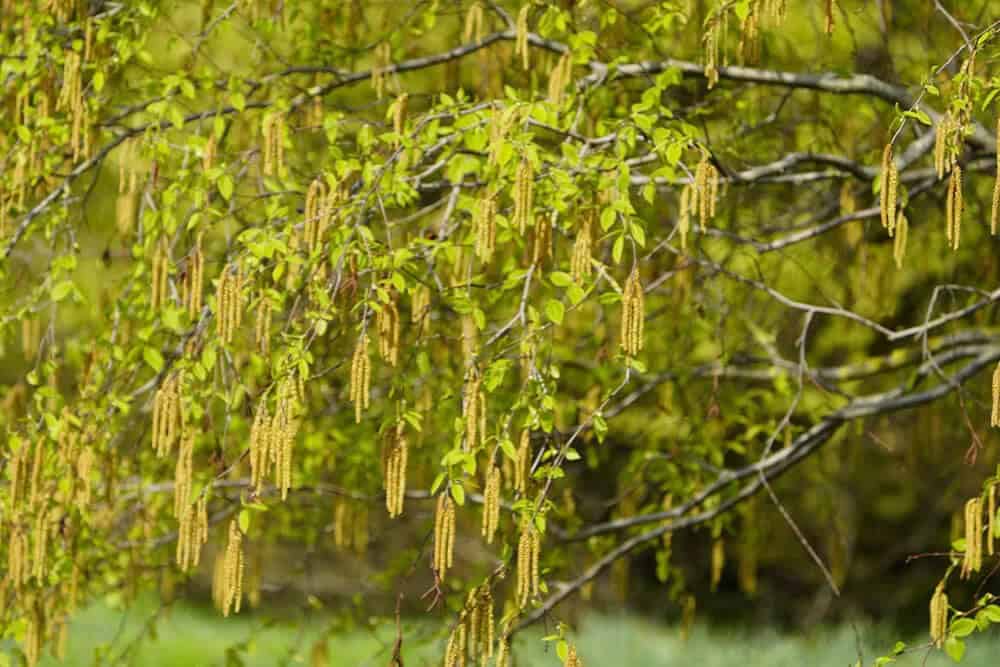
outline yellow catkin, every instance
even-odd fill
[[[909,223],[902,209],[898,212],[894,233],[894,243],[893,254],[897,269],[901,269],[905,257],[908,238],[908,229]]]
[[[271,418],[268,412],[266,400],[262,399],[258,404],[250,432],[249,462],[251,470],[251,482],[259,494],[262,490],[263,483],[268,471],[271,458]]]
[[[695,597],[689,594],[684,596],[681,603],[682,609],[682,614],[680,628],[680,636],[682,641],[686,641],[689,637],[695,619],[697,603]]]
[[[465,428],[465,436],[463,444],[463,450],[468,451],[475,449],[478,435],[479,441],[485,439],[485,422],[485,397],[481,389],[482,378],[476,370],[472,369],[467,376],[463,390],[463,416]]]
[[[405,422],[400,421],[386,444],[385,458],[383,469],[387,509],[391,519],[402,515],[403,511],[405,495],[408,452],[408,442],[405,432]]]
[[[217,284],[216,299],[216,319],[217,333],[222,343],[227,344],[232,342],[235,331],[241,324],[243,315],[242,304],[242,298],[243,278],[237,266],[233,265],[227,265],[220,276]]]
[[[992,399],[991,426],[996,427],[1000,427],[1000,361],[994,371],[992,378]]]
[[[590,278],[592,271],[592,237],[593,211],[588,211],[582,218],[582,224],[573,245],[571,260],[571,275],[578,284]]]
[[[477,203],[474,220],[475,234],[475,254],[483,263],[487,264],[491,261],[496,245],[496,219],[497,209],[496,196],[488,191],[483,192]]]
[[[532,252],[532,264],[540,267],[551,254],[551,241],[553,222],[547,215],[540,215],[536,220]]]
[[[947,634],[948,616],[948,611],[949,607],[948,598],[944,590],[944,582],[940,582],[936,587],[930,602],[930,636],[933,643],[939,647],[943,644]]]
[[[180,390],[182,378],[180,373],[173,373],[164,380],[154,396],[152,422],[152,444],[157,456],[162,457],[169,454],[183,427],[183,412],[181,408],[181,399]]]
[[[447,491],[439,494],[435,513],[434,550],[433,566],[440,579],[444,579],[447,571],[453,564],[455,533],[455,506]]]
[[[262,171],[264,176],[282,175],[284,168],[284,152],[285,118],[284,113],[276,112],[265,115],[262,122],[263,164]]]
[[[175,517],[179,518],[191,504],[190,499],[192,487],[193,465],[193,455],[195,440],[194,433],[186,432],[180,441],[180,445],[175,468],[174,497],[175,495],[174,512]]]
[[[470,7],[466,15],[463,34],[463,41],[467,42],[475,40],[477,42],[482,40],[484,33],[484,12],[481,3],[475,2]]]
[[[995,481],[990,483],[987,495],[987,512],[986,545],[987,555],[992,556],[995,552],[995,540],[997,536],[997,492],[998,482]]]
[[[332,193],[328,194],[326,185],[322,177],[316,177],[308,188],[304,207],[304,219],[300,244],[309,254],[321,247],[323,235],[328,225],[328,218],[330,213]]]
[[[391,107],[393,124],[393,129],[396,136],[395,145],[398,148],[402,143],[406,118],[408,110],[408,94],[404,92],[399,95]]]
[[[502,480],[500,469],[495,465],[490,465],[486,472],[483,488],[484,501],[483,506],[482,533],[488,544],[492,544],[496,532],[499,524],[501,485]]]
[[[950,112],[944,114],[939,120],[935,129],[935,143],[933,152],[935,168],[938,179],[942,178],[954,165],[954,153],[952,149],[952,138],[958,128]]]
[[[548,99],[553,105],[560,106],[564,99],[565,90],[571,79],[572,75],[572,56],[570,52],[566,51],[562,55],[550,73],[548,88]]]
[[[444,667],[466,667],[467,643],[467,630],[466,621],[461,620],[453,629],[449,637],[445,653]]]
[[[960,242],[961,223],[964,205],[962,187],[962,169],[956,165],[952,170],[949,182],[946,203],[946,237],[952,250],[957,250]]]
[[[382,304],[381,308],[376,313],[376,326],[378,334],[379,350],[380,355],[385,362],[393,367],[397,366],[400,347],[400,321],[398,309],[394,300],[390,299],[387,303]]]
[[[724,25],[725,17],[717,13],[708,19],[703,36],[704,72],[709,90],[718,83],[719,52],[721,32],[720,28]]]
[[[376,46],[374,55],[375,61],[371,71],[371,76],[373,87],[376,93],[377,99],[381,100],[385,92],[386,87],[387,75],[391,69],[391,46],[386,42],[382,42]]]
[[[213,168],[217,149],[217,140],[214,132],[209,135],[202,153],[202,168],[204,172],[208,172]]]
[[[522,609],[539,593],[539,563],[540,539],[537,531],[532,522],[526,519],[523,523],[519,539],[517,553],[517,584],[516,595],[518,607]]]
[[[824,30],[827,35],[832,35],[835,26],[834,5],[834,0],[825,0]]]
[[[356,423],[360,423],[362,412],[368,408],[370,397],[370,388],[371,368],[368,347],[369,343],[367,333],[362,333],[358,340],[353,355],[349,388],[350,392],[350,399],[355,407]]]
[[[519,446],[516,451],[517,457],[515,463],[514,486],[514,490],[522,495],[525,493],[531,465],[531,452],[530,443],[531,437],[529,428],[521,431]]]
[[[996,131],[997,143],[995,148],[996,154],[996,173],[993,192],[990,230],[991,228],[991,235],[996,235],[1000,221],[1000,118],[998,118]]]
[[[202,248],[202,235],[199,234],[188,259],[188,265],[185,277],[184,287],[186,304],[189,316],[193,321],[198,319],[202,306],[202,295],[204,260]]]
[[[713,592],[716,590],[721,578],[725,563],[725,548],[722,536],[716,538],[713,542],[711,554],[711,568],[710,587]]]
[[[694,207],[695,191],[694,184],[687,184],[682,188],[679,199],[678,228],[678,232],[680,236],[682,250],[686,250],[687,244],[687,238],[690,231],[690,226],[691,214]]]
[[[709,159],[708,153],[704,152],[695,172],[694,194],[697,198],[695,203],[697,207],[701,229],[704,233],[707,225],[707,221],[715,216],[719,182],[719,172]]]
[[[270,355],[270,333],[272,321],[273,307],[271,301],[267,296],[262,294],[257,306],[255,320],[255,344],[257,349],[260,354],[266,357]]]
[[[243,595],[242,586],[244,571],[244,560],[242,546],[242,532],[239,527],[238,523],[235,519],[230,522],[226,548],[222,556],[221,588],[220,595],[221,610],[224,616],[239,612]]]
[[[514,195],[514,208],[512,224],[523,234],[530,218],[533,205],[534,175],[532,163],[527,157],[523,157],[520,162],[515,176]]]
[[[468,365],[473,362],[478,350],[478,329],[474,317],[470,314],[462,315],[461,322],[461,346],[463,358]]]
[[[576,647],[571,644],[568,648],[566,658],[564,662],[564,667],[584,667],[584,662],[578,655]]]
[[[633,357],[640,353],[643,348],[644,340],[644,292],[638,274],[638,268],[634,268],[626,282],[622,297],[621,336],[621,347],[627,356]]]
[[[892,143],[886,145],[883,152],[880,176],[880,209],[882,226],[887,229],[894,225],[896,217],[896,208],[898,181],[898,171],[893,156]]]
[[[965,550],[961,572],[962,578],[969,578],[971,574],[980,571],[982,564],[982,548],[983,528],[981,499],[978,497],[968,500],[965,506]]]
[[[430,319],[430,288],[425,285],[417,285],[411,293],[410,315],[411,323],[415,324],[419,335],[424,335],[429,331]]]
[[[278,387],[275,411],[270,423],[267,433],[269,439],[268,450],[268,466],[273,466],[275,473],[275,484],[280,492],[282,501],[286,499],[291,486],[292,456],[293,447],[299,424],[297,416],[299,402],[305,398],[298,380],[290,374],[282,380]]]
[[[156,245],[152,261],[151,278],[151,307],[156,310],[162,307],[167,297],[167,287],[169,268],[169,248],[165,238],[161,238]]]
[[[41,334],[41,322],[38,318],[26,317],[21,321],[21,334],[22,352],[24,359],[29,360],[33,359],[36,355],[39,349]]]
[[[528,28],[528,16],[530,9],[530,4],[525,4],[519,11],[516,22],[515,57],[520,57],[523,69],[527,71],[530,66],[530,58],[528,42],[529,29]]]

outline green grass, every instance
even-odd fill
[[[319,613],[310,618],[269,623],[258,616],[244,615],[222,620],[213,610],[179,605],[157,621],[155,636],[136,641],[156,609],[150,602],[124,612],[100,604],[80,614],[72,624],[67,659],[61,663],[50,657],[41,662],[46,667],[60,664],[81,667],[109,662],[105,659],[95,662],[101,651],[118,658],[130,646],[129,658],[121,663],[143,667],[175,667],[309,665],[312,647],[330,621]],[[781,634],[771,630],[731,630],[697,626],[687,642],[680,640],[676,628],[624,615],[589,615],[572,638],[588,667],[623,667],[689,665],[704,667],[850,667],[858,660],[858,639],[849,625],[801,635]],[[329,665],[337,667],[383,666],[389,663],[394,636],[392,627],[380,627],[378,631],[356,627],[335,632],[328,645]],[[404,623],[404,657],[407,667],[440,665],[441,641],[433,641],[434,626],[422,620]],[[538,634],[522,637],[515,649],[521,666],[560,665],[552,644],[541,641]],[[963,664],[972,667],[995,665],[1000,643],[1000,634],[973,637]],[[896,639],[890,631],[862,631],[861,644],[866,667]],[[934,651],[925,662],[925,650],[902,656],[896,664],[902,667],[939,667],[952,664],[943,654]],[[241,646],[239,661],[227,662],[227,648]]]

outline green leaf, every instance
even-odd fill
[[[232,177],[227,174],[225,174],[219,178],[217,185],[219,192],[226,201],[229,201],[233,193],[234,187],[234,183]]]
[[[456,504],[460,506],[464,506],[465,502],[465,493],[464,489],[461,484],[453,483],[450,487],[450,493]]]
[[[545,310],[546,314],[551,321],[558,325],[563,323],[565,312],[565,308],[562,302],[555,299],[551,299],[546,303]]]
[[[568,655],[568,643],[562,639],[558,641],[556,647],[556,651],[557,655],[561,661],[566,662]]]
[[[161,372],[164,366],[164,360],[161,353],[155,347],[146,347],[143,351],[143,357],[147,364],[157,373]]]
[[[66,280],[59,283],[53,288],[51,294],[53,301],[58,302],[64,300],[74,289],[74,284],[70,281]]]
[[[564,288],[570,286],[573,282],[572,277],[567,273],[559,271],[554,271],[549,276],[551,283],[555,286]]]
[[[956,663],[961,662],[965,653],[965,643],[959,639],[949,636],[944,645],[944,649],[947,655]]]
[[[973,633],[976,628],[976,624],[974,620],[969,618],[959,618],[951,623],[950,634],[956,637],[961,638],[965,637]]]
[[[238,521],[240,530],[244,535],[248,533],[250,522],[250,512],[246,509],[242,509],[239,514]]]
[[[1000,623],[1000,606],[995,605],[991,604],[986,607],[982,610],[982,614],[992,623]]]

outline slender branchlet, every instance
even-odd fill
[[[896,218],[898,179],[898,170],[893,155],[892,143],[885,145],[883,152],[880,174],[880,203],[881,223],[884,228],[889,229],[894,225]]]
[[[448,569],[452,568],[454,552],[456,515],[454,504],[447,490],[439,494],[436,508],[434,532],[434,551],[433,566],[439,577],[443,580]]]
[[[633,357],[639,354],[643,348],[644,340],[644,291],[639,278],[638,267],[635,267],[626,282],[622,298],[621,337],[621,347],[627,356]]]
[[[939,647],[943,644],[947,634],[949,605],[947,595],[944,589],[944,581],[941,581],[936,587],[930,602],[930,634],[932,642]]]
[[[965,551],[961,571],[962,579],[968,579],[972,574],[980,571],[982,564],[983,529],[982,504],[978,496],[967,501],[964,514],[965,524]]]
[[[368,348],[369,344],[367,333],[362,333],[358,340],[353,354],[349,390],[350,388],[350,400],[354,403],[356,423],[360,423],[362,412],[368,408],[370,399],[370,390],[371,368]]]
[[[516,22],[515,57],[520,56],[523,70],[527,71],[530,66],[530,57],[528,35],[529,35],[528,20],[528,16],[530,9],[530,4],[525,4],[521,8],[518,14]]]
[[[530,519],[525,519],[522,523],[517,552],[517,582],[516,595],[518,607],[522,609],[528,604],[530,600],[537,596],[539,591],[539,564],[540,538],[537,530]]]
[[[514,208],[512,224],[523,234],[530,218],[533,206],[534,174],[531,162],[526,156],[521,159],[515,176],[514,193]]]
[[[952,250],[957,250],[960,242],[961,223],[964,205],[962,187],[962,169],[957,165],[952,170],[948,186],[946,202],[946,237]]]
[[[483,487],[483,494],[484,498],[483,509],[482,532],[488,544],[492,544],[499,523],[501,494],[501,470],[494,463],[487,468]]]

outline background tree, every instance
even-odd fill
[[[513,634],[543,619],[556,629],[561,659],[577,664],[562,619],[572,619],[569,602],[607,580],[638,603],[655,575],[685,623],[707,590],[757,592],[758,569],[787,592],[781,614],[824,614],[846,583],[873,585],[905,555],[947,542],[949,516],[960,509],[953,548],[891,595],[852,596],[857,605],[931,605],[931,641],[960,654],[962,637],[1000,618],[1000,608],[952,580],[979,582],[993,566],[996,507],[988,424],[1000,424],[1000,378],[987,385],[1000,354],[995,318],[998,208],[996,114],[997,17],[991,2],[730,0],[533,2],[151,1],[5,0],[0,47],[5,113],[0,122],[0,321],[4,412],[0,625],[34,663],[45,646],[57,651],[70,613],[100,593],[160,587],[166,604],[209,572],[214,602],[225,616],[269,601],[269,583],[324,556],[327,545],[358,554],[372,583],[359,589],[369,610],[422,609],[440,621],[441,651],[448,667],[476,658],[507,664]],[[309,589],[284,596],[298,605],[314,599]]]

